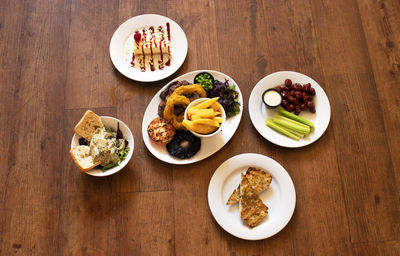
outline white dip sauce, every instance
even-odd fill
[[[277,91],[271,90],[269,91],[268,91],[264,94],[264,98],[263,99],[266,104],[270,106],[278,106],[281,102],[281,95]]]

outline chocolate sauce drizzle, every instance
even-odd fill
[[[150,48],[150,56],[149,63],[151,71],[155,71],[153,51],[153,43],[155,48],[159,47],[160,51],[160,58],[158,61],[158,69],[163,70],[165,65],[170,67],[171,61],[170,45],[168,45],[168,59],[164,64],[164,58],[162,48],[162,44],[166,45],[164,34],[164,28],[161,26],[158,27],[157,30],[161,35],[161,39],[158,47],[156,42],[155,33],[155,28],[152,26],[148,28],[151,32],[151,36],[149,46],[144,44],[143,42],[146,42],[146,29],[142,29],[142,35],[135,35],[140,32],[136,30],[134,38],[138,46],[141,40],[142,44],[141,46],[142,52],[142,57],[137,58],[141,71],[144,72],[146,71],[145,63],[146,59],[145,54],[145,48]],[[168,41],[171,42],[170,24],[168,21],[166,24],[168,37]],[[133,53],[131,64],[131,66],[134,66],[135,60],[135,54]]]

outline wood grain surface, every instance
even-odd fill
[[[338,0],[334,1],[296,0],[147,1],[111,0],[88,1],[80,0],[0,0],[0,225],[0,255],[400,255],[400,57],[400,1]],[[242,120],[233,138],[217,153],[200,162],[183,166],[171,165],[158,160],[147,150],[141,135],[142,121],[147,105],[158,90],[175,77],[197,69],[218,70],[231,76],[238,84],[243,94],[244,104]],[[232,156],[247,152],[266,155],[281,163],[289,173],[295,185],[297,198],[295,212],[289,224],[274,237],[258,241],[241,240],[224,231],[214,219],[208,207],[207,192],[210,179],[220,164]],[[323,87],[331,103],[332,115],[328,129],[318,141],[304,148],[290,149],[274,145],[259,135],[251,123],[248,111],[248,99],[255,84],[266,75],[281,70],[297,71],[312,77]],[[166,16],[177,22],[185,31],[190,47],[183,66],[170,77],[158,82],[142,83],[127,79],[115,69],[109,57],[109,43],[114,32],[126,19],[145,13],[154,13]],[[80,172],[68,155],[74,126],[87,109],[123,120],[130,128],[136,140],[133,158],[122,171],[109,177],[95,178]]]

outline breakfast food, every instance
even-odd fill
[[[248,181],[247,177],[243,174],[241,174],[240,193],[240,199],[239,203],[240,217],[248,226],[252,228],[256,226],[267,216],[268,212],[268,207],[264,204]]]
[[[139,67],[143,72],[146,71],[146,64],[150,65],[150,71],[155,71],[157,67],[157,69],[162,70],[166,66],[171,66],[171,38],[170,25],[167,21],[165,29],[163,26],[155,26],[146,27],[140,30],[135,31],[133,36],[134,42],[133,49],[133,53],[131,65],[135,67]]]
[[[297,116],[303,110],[308,110],[312,113],[316,112],[315,106],[312,98],[317,94],[314,88],[313,89],[310,83],[301,85],[300,83],[293,83],[291,79],[286,79],[284,85],[279,86],[275,87],[282,95],[282,101],[281,106],[286,110],[290,112],[294,112]]]
[[[100,162],[95,162],[93,158],[90,153],[90,147],[88,146],[81,145],[75,147],[70,150],[70,154],[72,158],[78,167],[81,171],[85,172],[91,169],[100,164]]]
[[[249,167],[245,175],[248,181],[250,186],[254,189],[254,193],[258,194],[262,192],[268,188],[272,180],[272,178],[270,174],[259,169],[260,168]],[[240,196],[240,184],[237,190],[236,188],[228,200],[226,204],[229,205],[234,204],[239,202]]]
[[[245,174],[241,173],[241,181],[238,187],[234,191],[228,200],[226,204],[229,205],[239,202],[239,209],[241,218],[248,226],[252,228],[256,226],[267,216],[268,212],[268,208],[259,197],[259,194],[269,188],[272,178],[270,174],[259,169],[254,167],[249,167]]]
[[[104,129],[103,123],[101,121],[99,117],[95,113],[90,110],[87,110],[81,119],[75,127],[74,129],[75,133],[79,135],[89,141],[97,129]]]
[[[80,137],[79,141],[82,145],[75,147],[70,150],[70,154],[77,166],[83,171],[87,171],[99,165],[102,166],[102,170],[105,171],[121,163],[126,157],[129,151],[128,142],[123,137],[122,133],[119,128],[119,122],[117,125],[117,131],[115,132],[109,129],[105,128],[99,116],[92,112],[89,109],[75,127],[74,132],[85,139],[83,141]]]
[[[181,159],[185,159],[189,158],[193,156],[200,150],[201,146],[201,140],[190,132],[191,131],[181,130],[177,130],[175,135],[173,139],[166,145],[167,151],[172,155],[176,157]]]
[[[196,105],[188,107],[186,111],[186,116],[182,123],[185,128],[193,132],[201,134],[208,134],[212,133],[218,129],[223,122],[221,114],[222,108],[220,104],[216,101],[220,98],[216,97],[211,99],[206,100]]]
[[[159,144],[164,145],[168,143],[172,140],[175,135],[175,129],[169,120],[162,118],[154,118],[148,126],[147,131],[149,136],[155,143]]]

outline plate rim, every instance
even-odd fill
[[[114,32],[111,38],[109,46],[109,52],[111,61],[113,65],[118,71],[120,73],[129,79],[141,82],[152,82],[159,81],[168,77],[175,73],[183,64],[187,56],[188,50],[188,42],[187,37],[183,29],[178,23],[171,19],[165,16],[158,14],[150,13],[146,13],[148,14],[143,14],[132,17],[126,20],[118,26],[118,27]],[[185,45],[184,49],[185,53],[182,59],[178,61],[178,65],[164,74],[158,77],[146,79],[136,77],[132,74],[124,72],[118,64],[117,59],[116,61],[117,56],[114,57],[112,47],[116,40],[118,30],[122,27],[136,19],[140,19],[146,16],[153,16],[161,19],[165,19],[172,24],[177,27],[181,31],[184,38],[184,45]],[[166,71],[165,69],[162,71]]]
[[[256,153],[243,153],[231,157],[218,166],[210,180],[208,188],[207,197],[210,210],[214,219],[225,231],[234,236],[246,240],[261,240],[266,239],[275,235],[284,229],[288,224],[292,218],[296,207],[296,192],[293,181],[290,176],[290,175],[286,170],[280,163],[273,159],[265,155],[260,154]],[[223,167],[231,161],[235,161],[239,158],[243,158],[248,159],[252,157],[257,158],[266,161],[270,161],[270,162],[279,166],[281,170],[283,170],[282,174],[288,178],[286,181],[291,185],[288,191],[288,195],[292,197],[292,202],[290,206],[290,211],[291,211],[280,227],[279,227],[271,233],[264,236],[250,237],[236,233],[228,228],[229,227],[220,221],[224,216],[219,216],[214,208],[214,204],[218,203],[213,197],[213,186],[216,181],[218,173],[224,171]],[[225,175],[225,180],[236,169],[231,170],[233,171],[228,171]]]
[[[167,83],[161,88],[156,92],[148,104],[146,109],[143,115],[142,126],[142,138],[147,149],[150,153],[158,159],[164,162],[171,164],[180,165],[184,165],[196,163],[201,161],[215,154],[227,144],[232,138],[235,134],[240,124],[242,117],[244,105],[242,93],[238,84],[229,76],[219,71],[213,70],[194,70],[181,75],[173,79]],[[199,159],[192,161],[188,159],[183,159],[186,161],[181,162],[176,159],[176,162],[168,161],[159,157],[158,154],[152,153],[153,150],[148,143],[144,138],[144,136],[148,136],[147,133],[147,124],[145,124],[145,120],[146,114],[152,102],[157,99],[157,95],[170,84],[175,81],[181,79],[186,76],[199,73],[201,72],[218,73],[218,74],[227,78],[230,82],[234,83],[239,94],[240,109],[240,113],[234,116],[238,116],[238,122],[235,128],[231,137],[218,149],[214,152],[201,159]],[[207,140],[211,138],[200,138]],[[157,115],[157,113],[154,114]]]
[[[260,79],[257,83],[253,88],[250,94],[249,98],[248,107],[249,115],[251,122],[253,126],[261,136],[270,142],[276,145],[287,148],[297,148],[304,147],[313,143],[319,139],[325,132],[329,125],[331,117],[331,108],[329,99],[327,95],[322,86],[318,83],[312,78],[302,73],[294,71],[278,71],[269,74]],[[293,141],[289,144],[285,143],[279,143],[279,142],[269,138],[266,134],[264,134],[260,127],[256,123],[255,118],[256,120],[255,111],[253,108],[253,102],[255,99],[255,90],[260,86],[261,86],[264,81],[273,76],[281,74],[285,74],[286,73],[293,75],[298,75],[303,76],[310,80],[311,83],[313,83],[319,87],[318,89],[321,90],[322,95],[328,103],[326,106],[328,119],[320,131],[321,131],[319,135],[311,140],[307,141]],[[278,133],[275,134],[278,136],[285,136]],[[272,128],[266,127],[270,130]]]

